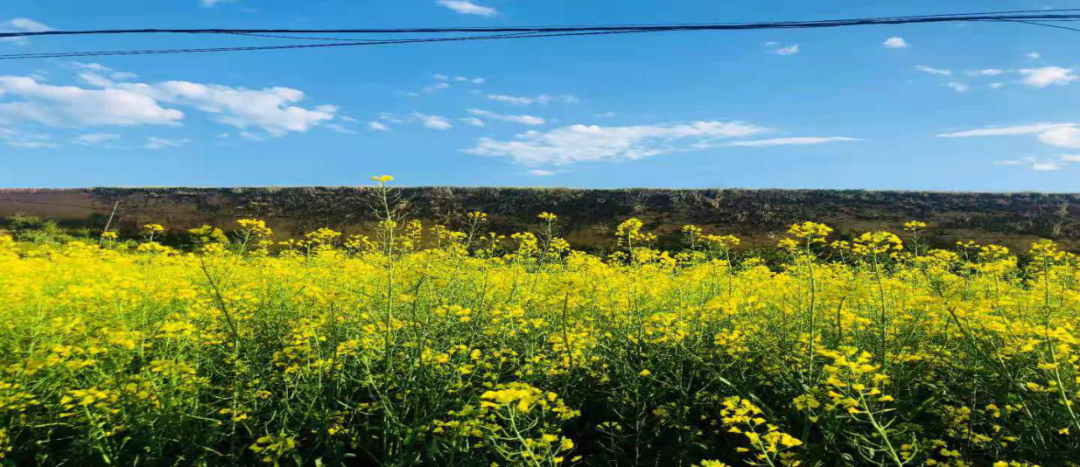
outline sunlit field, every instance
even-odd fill
[[[738,238],[686,226],[684,249],[658,252],[638,219],[627,219],[614,233],[608,253],[581,253],[559,237],[558,216],[541,213],[534,230],[503,237],[486,231],[484,213],[472,213],[458,230],[409,222],[388,201],[374,236],[348,236],[323,228],[295,241],[274,242],[261,220],[242,220],[227,231],[206,227],[188,232],[185,245],[163,246],[157,240],[167,226],[147,225],[137,241],[107,233],[98,241],[52,245],[0,240],[0,465],[207,465],[264,463],[286,465],[830,465],[1077,465],[1080,453],[1080,277],[1077,258],[1045,240],[1022,252],[965,242],[947,250],[929,249],[918,240],[927,227],[915,221],[894,233],[874,232],[842,240],[823,224],[794,224],[768,261],[740,250]]]

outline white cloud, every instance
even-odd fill
[[[529,170],[528,173],[535,176],[551,176],[555,175],[555,172],[549,170],[539,169],[532,169],[534,170]]]
[[[971,71],[967,72],[968,75],[973,76],[995,76],[1000,75],[1006,71],[998,69],[984,69],[980,70]]]
[[[1041,54],[1038,52],[1031,52],[1024,55],[1028,58],[1033,60],[1037,60],[1041,58]]]
[[[6,21],[0,22],[0,32],[40,32],[52,30],[50,27],[42,23],[26,18],[16,18]],[[27,45],[29,40],[25,37],[9,37],[0,39],[0,42],[10,42],[19,45]]]
[[[0,127],[0,141],[2,141],[8,146],[13,147],[34,149],[43,148],[53,148],[59,146],[51,141],[51,136],[45,134],[33,133],[29,133],[6,128]]]
[[[1052,171],[1059,170],[1061,167],[1057,162],[1053,161],[1039,161],[1031,163],[1031,169],[1034,171]]]
[[[45,148],[54,148],[59,147],[57,144],[49,142],[39,141],[10,141],[6,143],[8,146],[22,148],[34,149]]]
[[[39,32],[48,31],[53,29],[44,24],[27,18],[15,18],[6,22],[6,25],[18,31],[33,32]]]
[[[1059,156],[1062,161],[1069,162],[1080,162],[1080,154],[1064,154]]]
[[[1016,166],[1025,166],[1033,171],[1053,171],[1060,170],[1062,167],[1058,161],[1033,157],[1027,157],[1020,159],[995,161],[995,165]]]
[[[123,89],[85,89],[73,86],[57,86],[40,83],[30,77],[0,76],[0,97],[12,97],[22,99],[17,101],[0,103],[0,122],[6,123],[19,122],[31,122],[60,127],[74,127],[108,125],[177,124],[184,116],[182,111],[162,107],[155,99],[140,92]]]
[[[947,133],[937,134],[936,137],[953,138],[995,136],[1004,136],[1034,134],[1039,134],[1061,128],[1072,128],[1078,125],[1075,123],[1037,123],[1039,124],[1007,127],[991,127],[979,129]]]
[[[180,147],[190,142],[190,139],[170,139],[155,137],[148,137],[144,146],[143,147],[147,149],[162,149],[172,147]]]
[[[789,145],[810,145],[823,144],[833,142],[856,141],[860,141],[859,139],[847,137],[790,137],[786,138],[777,138],[761,140],[739,141],[728,143],[729,146],[753,147],[763,147]]]
[[[1041,123],[1032,125],[1005,127],[996,127],[939,134],[935,136],[950,138],[995,136],[1036,135],[1038,140],[1045,144],[1061,148],[1080,149],[1080,123]]]
[[[1075,126],[1063,127],[1054,128],[1038,134],[1038,139],[1044,143],[1053,146],[1072,149],[1080,149],[1080,129]]]
[[[487,94],[486,98],[492,100],[513,105],[521,106],[535,104],[533,103],[544,105],[554,102],[573,104],[579,103],[580,99],[576,96],[567,94],[559,95],[555,95],[541,94],[534,97],[528,96],[517,96],[501,94]]]
[[[956,91],[961,93],[969,91],[970,87],[966,84],[957,82],[948,82],[947,86]]]
[[[430,115],[419,113],[413,113],[412,117],[423,124],[423,126],[429,129],[440,130],[447,130],[453,127],[448,118],[436,115]]]
[[[939,69],[923,65],[919,65],[914,67],[920,71],[931,74],[943,76],[951,76],[953,71],[945,69]]]
[[[438,73],[431,76],[436,82],[422,88],[419,92],[412,92],[406,93],[412,97],[419,97],[423,94],[433,94],[437,92],[451,88],[457,83],[462,83],[483,84],[486,80],[481,77],[451,76],[443,73]]]
[[[536,99],[529,97],[523,97],[507,95],[493,94],[488,94],[486,98],[497,101],[514,105],[528,105],[534,103]]]
[[[200,0],[200,2],[203,7],[210,8],[215,6],[219,4],[228,3],[232,3],[237,0]]]
[[[17,100],[0,103],[0,123],[30,122],[59,127],[76,127],[117,125],[178,124],[185,116],[184,112],[164,105],[191,107],[212,115],[216,121],[242,129],[260,129],[273,136],[281,136],[290,132],[303,132],[333,120],[338,109],[331,105],[320,105],[309,109],[295,105],[306,97],[302,91],[284,87],[256,89],[179,81],[168,81],[154,84],[115,82],[93,71],[79,74],[81,80],[89,83],[93,88],[48,85],[29,77],[0,76],[0,98],[7,97]],[[106,67],[95,64],[80,64],[81,68],[108,71]]]
[[[96,63],[89,63],[73,61],[74,62],[68,62],[67,65],[73,68],[93,71],[98,72],[107,72],[111,71],[111,69],[100,64]]]
[[[493,8],[482,6],[467,0],[436,0],[437,4],[461,14],[465,14],[478,15],[488,17],[495,16],[498,12]]]
[[[293,105],[306,97],[301,90],[284,87],[272,87],[260,89],[251,89],[212,84],[203,84],[184,81],[166,81],[155,85],[137,84],[119,84],[119,88],[136,91],[167,103],[192,106],[202,111],[215,115],[216,121],[242,129],[258,128],[274,136],[281,136],[290,132],[305,132],[314,127],[332,120],[338,110],[336,106],[322,105],[309,109]]]
[[[609,118],[614,117],[618,115],[618,113],[609,111],[610,112],[605,112],[601,113],[593,114],[593,117],[600,118]]]
[[[580,162],[599,161],[624,161],[681,151],[699,150],[719,140],[753,135],[768,131],[765,128],[740,122],[699,121],[690,123],[612,127],[604,127],[592,125],[573,125],[542,132],[533,130],[520,134],[513,140],[501,141],[490,138],[481,138],[474,147],[463,150],[468,153],[498,157],[508,157],[521,164],[532,165],[548,164],[559,166]]]
[[[391,113],[384,112],[379,115],[379,120],[396,124],[402,124],[407,123],[407,118],[397,116]]]
[[[464,123],[472,126],[479,127],[484,127],[485,123],[478,118],[472,117],[466,117],[458,120]]]
[[[489,119],[498,120],[532,126],[545,124],[546,120],[540,117],[529,115],[512,115],[500,114],[485,110],[472,108],[474,109],[467,109],[470,114],[480,117],[484,117]]]
[[[1053,85],[1065,85],[1079,78],[1073,74],[1073,69],[1051,66],[1039,68],[1018,70],[1024,77],[1023,82],[1034,87],[1045,87]]]
[[[774,51],[777,54],[784,56],[797,54],[800,50],[800,46],[798,44],[794,44],[789,46],[780,48]]]
[[[368,129],[374,131],[390,131],[390,127],[383,123],[378,121],[370,121],[367,126]]]
[[[110,133],[90,133],[88,134],[82,134],[75,138],[75,142],[80,144],[89,145],[97,144],[117,140],[121,138],[121,135]]]
[[[113,86],[114,82],[111,80],[99,74],[91,72],[85,72],[78,75],[79,80],[91,86],[104,88]]]
[[[883,42],[882,45],[887,48],[900,49],[910,47],[903,37],[890,37]]]
[[[446,82],[439,82],[428,86],[420,90],[425,93],[432,93],[436,92],[440,90],[448,89],[451,85]]]
[[[1000,89],[1004,87],[1004,83],[998,82],[993,82],[988,85],[989,88],[994,89]]]
[[[90,63],[73,61],[64,63],[64,67],[82,71],[78,77],[83,81],[94,86],[103,87],[107,87],[111,85],[110,79],[118,81],[130,80],[139,77],[134,73],[117,71],[109,67],[96,63]]]
[[[343,134],[358,134],[357,132],[339,123],[328,123],[324,125],[328,129],[335,132]]]

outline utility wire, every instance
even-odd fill
[[[192,34],[271,33],[343,33],[366,34],[372,33],[389,34],[435,33],[524,32],[544,33],[637,30],[657,31],[666,30],[734,30],[830,27],[971,21],[994,21],[1006,19],[1044,21],[1080,18],[1080,9],[1056,9],[1052,10],[1021,10],[994,12],[862,18],[829,20],[769,22],[629,25],[554,26],[470,27],[448,28],[429,27],[425,28],[307,29],[237,29],[215,28],[160,28],[126,29],[24,31],[0,33],[0,38],[69,35],[136,34],[159,34],[163,33]]]
[[[534,34],[525,35],[521,33],[462,37],[409,39],[369,42],[371,41],[268,46],[225,47],[207,48],[126,50],[69,52],[14,54],[0,55],[0,60],[10,60],[44,58],[58,58],[129,55],[184,54],[197,53],[232,52],[264,50],[278,50],[365,46],[443,42],[453,42],[487,40],[498,40],[557,37],[606,35],[638,33],[655,31],[622,30],[618,31],[607,31],[568,33]]]
[[[342,38],[338,37],[322,37],[300,36],[292,36],[269,34],[236,32],[228,34],[243,36],[281,39],[304,40],[340,41],[345,42],[374,42],[397,41],[402,39],[389,39],[387,38],[373,39]],[[507,34],[502,37],[510,37],[520,35],[533,34],[531,33],[516,33],[514,34]]]
[[[1012,22],[1045,27],[1061,29],[1067,30],[1075,32],[1080,32],[1080,29],[1071,27],[1054,24],[1050,24],[1039,22],[1019,20],[999,20],[1005,22]],[[1071,21],[1077,21],[1075,20],[1068,20]]]
[[[1059,9],[1055,10],[1022,10],[999,12],[886,17],[830,20],[740,23],[567,26],[436,28],[327,29],[121,29],[13,32],[0,33],[0,39],[14,37],[125,34],[139,34],[240,35],[270,38],[337,41],[337,43],[324,43],[296,45],[124,50],[98,51],[52,52],[0,55],[0,60],[125,55],[173,54],[301,49],[446,42],[582,36],[685,31],[713,31],[815,28],[957,22],[1008,22],[1064,29],[1072,31],[1077,29],[1046,23],[1080,20],[1080,9]],[[312,33],[385,34],[421,34],[483,33],[487,34],[452,37],[429,37],[394,40],[327,38],[284,36],[279,34],[308,34]]]

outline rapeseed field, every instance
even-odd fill
[[[471,213],[462,231],[404,221],[387,201],[376,233],[369,237],[319,229],[298,240],[274,242],[265,222],[246,218],[227,231],[206,227],[187,232],[188,245],[171,247],[157,243],[167,226],[147,225],[138,243],[107,233],[97,242],[73,242],[61,246],[27,245],[0,234],[0,465],[477,465],[780,466],[841,465],[1044,466],[1080,464],[1080,282],[1077,257],[1044,240],[1019,255],[997,246],[961,243],[951,249],[929,249],[919,240],[927,225],[911,221],[897,233],[871,232],[842,240],[827,226],[810,222],[793,225],[778,246],[780,261],[759,259],[740,250],[738,238],[684,227],[685,249],[660,252],[640,220],[628,219],[614,232],[610,254],[580,253],[559,236],[558,216],[543,212],[532,231],[503,236],[486,231],[484,213]],[[385,202],[388,176],[377,180]]]

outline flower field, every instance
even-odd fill
[[[535,230],[506,237],[484,231],[484,214],[472,213],[462,231],[397,221],[388,204],[385,218],[372,238],[320,229],[299,240],[273,243],[263,222],[243,219],[232,230],[194,229],[183,247],[166,247],[155,241],[165,228],[150,224],[139,242],[122,242],[110,234],[97,243],[73,242],[62,246],[30,245],[0,235],[0,465],[206,465],[267,463],[281,465],[987,465],[1077,465],[1080,461],[1080,278],[1076,257],[1043,240],[1018,256],[1000,247],[962,243],[947,251],[926,249],[918,239],[925,225],[913,221],[897,234],[878,232],[842,239],[822,224],[795,224],[778,246],[777,259],[768,261],[740,252],[737,239],[686,226],[684,251],[658,252],[636,218],[619,225],[607,254],[577,252],[559,237],[558,217],[542,213]]]

